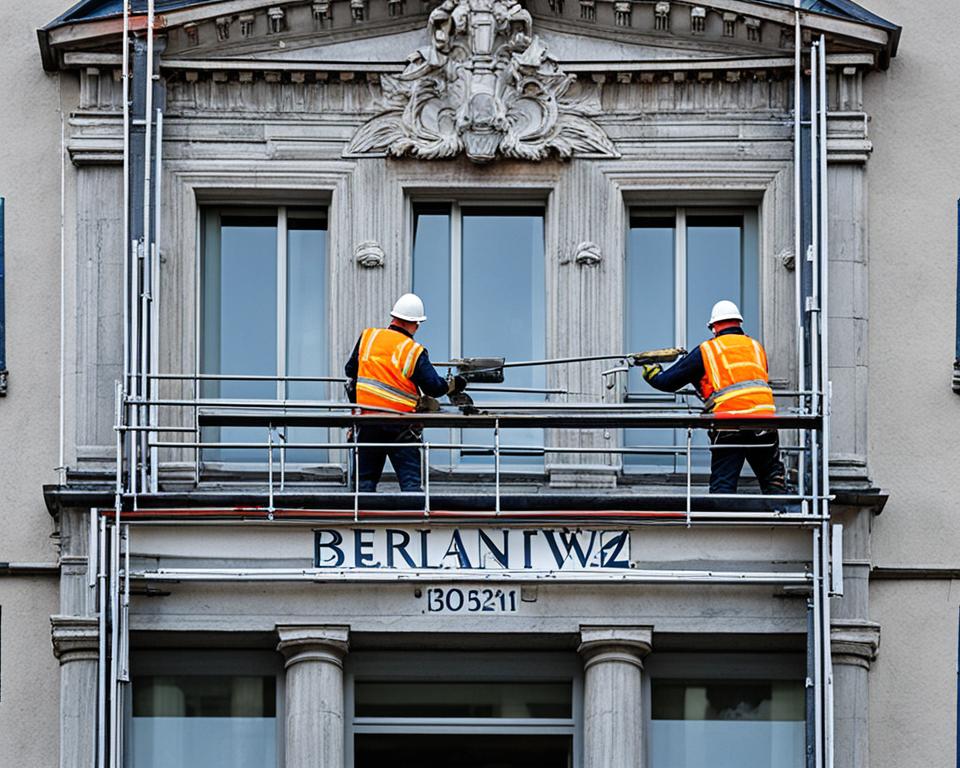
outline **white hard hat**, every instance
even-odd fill
[[[411,322],[422,322],[427,319],[424,312],[424,306],[422,300],[416,295],[412,293],[407,293],[398,298],[391,312],[391,316],[403,320]]]
[[[709,328],[718,322],[726,320],[736,320],[742,322],[743,318],[737,306],[734,302],[727,300],[722,300],[715,303],[711,311],[708,327]]]

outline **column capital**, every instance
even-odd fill
[[[331,663],[342,668],[342,660],[349,648],[349,625],[277,625],[276,630],[279,640],[277,648],[286,658],[286,668],[303,661],[317,661]]]
[[[831,624],[831,653],[834,664],[844,664],[858,666],[868,669],[878,653],[880,638],[880,627],[878,623],[863,620],[839,621],[834,620]]]
[[[51,638],[55,657],[59,659],[61,665],[72,661],[89,660],[97,661],[99,646],[99,629],[97,617],[56,615],[50,617],[51,623]]]
[[[585,658],[585,669],[599,662],[616,661],[632,664],[642,669],[642,659],[651,651],[653,626],[609,626],[581,625],[580,630],[581,641],[577,651]]]

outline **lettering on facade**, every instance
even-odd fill
[[[383,111],[357,130],[347,151],[347,155],[384,152],[397,157],[410,156],[425,159],[451,158],[463,153],[475,163],[491,162],[496,156],[537,161],[554,154],[564,159],[578,153],[618,158],[619,154],[601,127],[591,118],[601,112],[597,87],[575,87],[575,75],[565,73],[532,30],[532,16],[517,2],[509,0],[446,0],[429,14],[428,26],[431,43],[410,55],[405,70],[397,77],[382,75]]]
[[[367,569],[412,570],[437,569],[468,571],[532,571],[543,572],[630,568],[630,535],[626,530],[452,528],[379,528],[358,527],[317,529],[315,533],[315,568],[356,570]]]

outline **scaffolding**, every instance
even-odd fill
[[[124,235],[123,376],[116,386],[116,472],[112,500],[97,495],[77,497],[90,508],[89,587],[96,592],[99,611],[98,726],[95,761],[98,768],[118,768],[123,761],[124,701],[130,679],[130,581],[366,582],[392,578],[390,574],[324,569],[229,568],[131,570],[131,538],[141,524],[175,524],[186,519],[227,526],[242,520],[268,525],[308,521],[418,521],[578,523],[695,526],[756,526],[800,528],[811,532],[811,568],[801,571],[633,570],[623,573],[564,574],[569,583],[702,584],[768,584],[808,588],[807,768],[833,768],[833,700],[830,643],[830,597],[842,594],[841,531],[830,518],[829,437],[827,171],[826,41],[822,35],[805,45],[798,10],[795,17],[794,120],[797,388],[776,394],[792,403],[777,415],[758,419],[723,419],[724,427],[789,430],[797,439],[784,447],[796,471],[796,492],[779,496],[702,494],[694,482],[694,454],[712,449],[694,443],[694,433],[714,427],[717,418],[692,407],[654,411],[636,403],[502,402],[477,403],[477,412],[449,411],[414,415],[358,414],[343,400],[232,400],[202,397],[203,381],[276,381],[279,395],[294,380],[338,385],[338,377],[231,376],[158,371],[160,192],[162,165],[163,100],[154,48],[154,2],[149,0],[143,36],[132,36],[129,1],[123,11]],[[361,493],[357,473],[348,471],[346,480],[308,488],[292,479],[286,456],[293,450],[334,451],[339,465],[355,466],[359,449],[356,426],[361,418],[364,424],[409,423],[429,428],[487,430],[489,439],[410,442],[422,453],[423,493]],[[508,455],[561,456],[599,454],[613,467],[626,456],[660,454],[674,455],[685,465],[679,492],[670,494],[546,492],[528,493],[511,483],[501,460]],[[540,444],[512,444],[503,438],[510,429],[575,430],[675,429],[684,439],[675,445],[562,446],[545,439]],[[204,480],[203,451],[244,450],[262,456],[266,474],[248,490],[225,490]],[[485,484],[452,489],[431,478],[431,451],[482,451],[491,461]],[[550,574],[501,571],[484,574],[428,571],[404,572],[404,579],[442,581],[499,579],[521,582],[552,578]],[[162,458],[174,451],[192,454],[192,480],[173,489],[161,481]],[[353,439],[294,441],[288,431],[295,427],[353,431]],[[262,438],[237,441],[207,439],[204,429],[254,428]],[[163,382],[190,383],[191,396],[161,397]],[[564,396],[563,390],[540,390],[547,396]]]

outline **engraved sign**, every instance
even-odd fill
[[[315,567],[319,569],[419,571],[429,569],[464,571],[481,573],[500,571],[564,572],[630,568],[630,536],[627,530],[579,529],[437,527],[399,527],[380,527],[324,528],[315,531]]]

